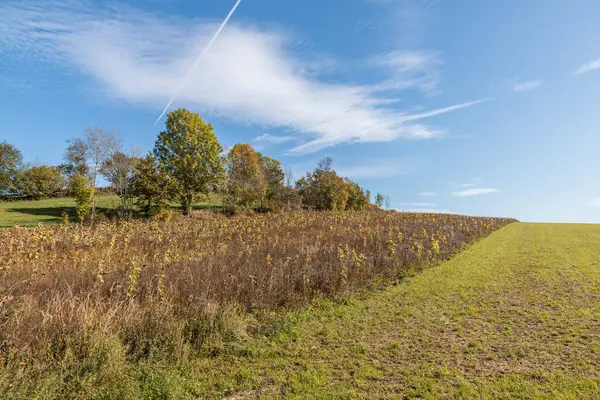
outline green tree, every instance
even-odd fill
[[[272,210],[276,210],[289,205],[291,200],[290,196],[293,195],[293,189],[285,187],[285,174],[279,161],[270,157],[258,153],[266,181],[266,192],[263,206]]]
[[[332,161],[329,157],[320,161],[317,168],[311,173],[307,173],[306,177],[299,180],[296,185],[302,198],[303,204],[309,208],[317,210],[345,210],[350,193],[349,187],[343,179],[332,169]]]
[[[346,208],[348,210],[362,210],[368,208],[370,202],[369,198],[363,189],[356,183],[347,178],[344,179],[349,191],[348,201],[347,199]]]
[[[98,128],[92,128],[88,127],[85,131],[83,137],[78,137],[68,140],[69,145],[66,150],[65,155],[65,159],[69,165],[67,168],[78,174],[90,177],[92,188],[95,190],[97,186],[97,178],[102,165],[111,155],[119,150],[121,145],[120,139],[116,133]],[[94,219],[95,215],[95,202],[92,197],[92,203],[91,218]]]
[[[23,160],[21,151],[13,145],[12,145],[4,141],[0,143],[0,194],[4,194],[12,192],[17,188],[18,181],[23,168]]]
[[[375,206],[376,204],[379,208],[383,208],[384,206],[385,198],[382,194],[378,193],[377,192],[375,199]]]
[[[89,179],[82,175],[77,174],[70,178],[69,186],[72,195],[75,199],[76,205],[76,214],[79,221],[82,222],[89,216],[92,208],[94,190],[90,185]]]
[[[41,165],[43,166],[35,166],[25,170],[19,183],[18,187],[21,194],[29,198],[40,199],[59,196],[64,192],[66,184],[65,179],[60,169],[56,167],[47,166]]]
[[[226,165],[228,176],[226,190],[225,203],[234,204],[246,208],[250,208],[258,206],[264,200],[267,190],[267,182],[265,178],[265,171],[258,153],[248,144],[237,144],[228,152]]]
[[[168,207],[171,199],[175,196],[177,189],[177,185],[175,181],[171,179],[167,173],[161,168],[156,159],[152,154],[148,154],[147,156],[134,161],[134,166],[135,170],[132,180],[132,185],[131,190],[137,204],[146,216],[150,216],[153,210]]]
[[[180,192],[179,196],[184,214],[189,214],[199,195],[206,194],[212,191],[222,182],[224,174],[223,161],[220,155],[222,149],[213,130],[213,126],[204,122],[200,115],[184,109],[178,109],[168,114],[166,122],[166,130],[160,133],[155,144],[154,152],[162,168],[177,182]]]

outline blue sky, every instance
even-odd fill
[[[176,97],[171,108],[188,107],[212,123],[224,147],[243,141],[291,166],[297,179],[322,157],[332,156],[335,168],[372,191],[387,194],[396,209],[448,211],[476,215],[512,216],[525,221],[600,222],[600,23],[600,3],[592,0],[466,1],[432,0],[244,0]],[[120,132],[126,146],[150,150],[161,127],[154,122],[236,1],[232,0],[64,1],[1,1],[0,10],[0,137],[21,148],[27,161],[60,164],[66,139],[81,134],[88,125]]]

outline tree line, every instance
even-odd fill
[[[169,207],[174,201],[179,204],[184,214],[189,214],[198,200],[210,194],[221,195],[224,210],[251,209],[262,211],[305,208],[316,210],[359,210],[371,207],[389,208],[389,197],[378,193],[372,206],[370,192],[349,179],[339,176],[332,166],[332,159],[328,157],[319,162],[316,168],[295,182],[289,168],[284,172],[280,162],[256,151],[248,144],[236,144],[225,154],[214,132],[213,126],[202,119],[198,114],[182,108],[168,113],[164,131],[159,133],[152,151],[142,157],[136,149],[126,153],[122,151],[121,139],[115,133],[96,128],[88,128],[83,136],[68,140],[63,163],[57,166],[37,165],[25,166],[20,150],[4,141],[0,143],[0,194],[4,197],[17,196],[28,199],[39,199],[69,195],[75,198],[78,220],[94,219],[96,214],[95,199],[100,175],[110,183],[110,188],[120,199],[118,215],[124,217],[132,215],[136,207],[147,216]]]

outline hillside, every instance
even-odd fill
[[[113,383],[112,389],[121,396],[153,398],[216,398],[295,397],[343,398],[354,397],[499,398],[597,398],[600,394],[597,382],[600,378],[600,339],[597,328],[600,318],[600,226],[514,223],[504,227],[448,261],[408,278],[387,289],[337,305],[319,301],[313,307],[279,317],[274,314],[271,330],[251,334],[216,346],[212,358],[200,357],[166,363],[116,364],[114,370],[78,383],[83,386]],[[52,392],[44,393],[41,387],[40,398],[52,398]],[[107,395],[96,387],[98,396]]]

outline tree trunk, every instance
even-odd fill
[[[91,223],[94,224],[96,213],[96,202],[95,193],[97,181],[97,162],[94,166],[94,168],[92,176],[92,189],[93,193],[91,215]]]
[[[188,216],[191,212],[193,208],[194,202],[194,195],[190,193],[184,193],[182,197],[182,202],[183,214]]]

